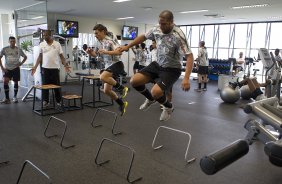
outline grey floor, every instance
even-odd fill
[[[217,82],[210,82],[207,92],[199,93],[193,90],[186,93],[180,89],[180,80],[174,85],[173,102],[175,109],[170,120],[165,122],[160,122],[159,118],[161,111],[159,105],[155,105],[145,112],[138,109],[145,99],[132,88],[127,98],[129,105],[126,114],[122,117],[118,117],[116,129],[123,131],[122,135],[115,136],[111,135],[112,116],[101,113],[96,120],[105,126],[93,129],[90,124],[91,119],[96,109],[86,107],[82,110],[69,111],[55,116],[68,122],[68,127],[64,144],[68,145],[75,144],[74,148],[64,150],[59,147],[59,138],[46,139],[43,134],[49,116],[42,117],[32,112],[32,101],[6,105],[0,103],[0,161],[10,160],[10,165],[0,167],[0,184],[11,184],[15,183],[25,160],[29,160],[49,175],[55,184],[118,184],[127,183],[126,175],[130,158],[130,151],[106,142],[101,153],[101,160],[112,159],[109,163],[101,167],[95,166],[94,159],[100,143],[103,138],[108,138],[131,147],[136,151],[135,158],[132,169],[131,178],[144,177],[137,183],[158,184],[247,184],[251,183],[260,184],[268,184],[281,183],[282,178],[281,169],[270,164],[267,157],[264,153],[262,144],[256,143],[251,146],[248,154],[223,170],[212,176],[205,175],[200,169],[199,162],[201,157],[218,149],[240,138],[244,138],[247,132],[243,126],[250,117],[239,107],[246,102],[242,101],[232,105],[222,103],[217,90]],[[154,152],[151,146],[156,130],[160,126],[165,126],[191,133],[192,139],[188,155],[189,158],[196,157],[196,162],[186,166],[184,159],[184,155],[187,143],[187,136],[167,131],[161,131],[156,143],[165,145],[163,149]],[[23,174],[21,183],[37,184],[46,182],[45,178],[35,172],[31,167],[27,166],[26,170]],[[63,86],[63,91],[70,93],[80,93],[81,83],[72,83]],[[51,128],[49,133],[62,131],[62,126],[51,124],[56,128]],[[117,105],[105,108],[117,112]],[[23,96],[26,90],[21,88],[19,97]],[[192,81],[192,88],[196,88],[196,82]],[[90,87],[86,95],[90,98]],[[3,99],[3,90],[0,96]]]

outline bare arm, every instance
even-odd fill
[[[102,49],[98,51],[100,54],[114,55],[120,55],[123,53],[118,50],[117,49],[113,51],[109,51]]]
[[[0,66],[3,72],[7,71],[6,70],[3,65],[2,62],[2,56],[0,56]]]
[[[39,64],[42,63],[42,53],[40,53],[37,59],[36,63],[32,68],[32,74],[33,76]]]
[[[92,49],[88,48],[86,51],[86,53],[93,57],[97,57],[97,53]]]
[[[23,58],[22,62],[20,62],[19,66],[23,65],[27,59],[27,58],[26,54]]]
[[[193,54],[191,53],[187,55],[186,58],[186,68],[184,78],[182,82],[182,88],[184,91],[188,91],[190,88],[190,76],[192,71],[194,58],[193,59]]]
[[[70,71],[70,66],[68,66],[68,64],[65,59],[63,55],[64,54],[60,54],[59,56],[63,65],[64,65],[65,71],[69,73]]]
[[[119,47],[119,51],[123,52],[124,51],[128,51],[129,49],[130,48],[138,44],[140,44],[146,40],[145,34],[143,34],[137,37],[126,46],[123,46]]]

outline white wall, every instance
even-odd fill
[[[145,33],[149,29],[153,27],[153,25],[141,24],[130,23],[125,21],[117,21],[105,20],[97,18],[87,17],[79,17],[60,14],[50,13],[48,15],[48,28],[51,29],[56,30],[57,19],[58,20],[67,20],[78,21],[79,25],[79,32],[82,33],[93,33],[93,27],[97,24],[99,23],[105,25],[109,31],[113,32],[116,35],[122,35],[122,29],[123,25],[135,26],[138,27],[138,33],[139,35]],[[133,70],[132,72],[133,64],[132,57],[134,56],[133,52],[130,50],[129,52],[125,52],[122,56],[122,60],[124,63],[125,67],[125,71],[131,76],[133,75]],[[72,41],[71,38],[69,44],[67,48],[67,52],[71,55],[72,47]],[[121,42],[122,46],[130,41],[124,40],[122,40]]]

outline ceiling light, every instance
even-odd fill
[[[231,9],[240,9],[253,8],[257,8],[269,6],[269,4],[259,4],[255,5],[249,5],[243,6],[231,7]]]
[[[183,11],[178,13],[184,13],[182,14],[189,13],[193,13],[206,12],[210,10],[192,10],[190,11]]]
[[[112,2],[114,2],[119,3],[128,1],[132,1],[130,0],[116,0]]]
[[[133,17],[124,17],[122,18],[117,18],[117,20],[122,20],[135,18]]]
[[[274,16],[270,17],[267,17],[267,19],[272,19],[270,20],[275,19],[277,20],[282,19],[282,16]]]
[[[145,11],[149,11],[152,10],[152,7],[143,7]]]
[[[38,16],[36,17],[30,18],[34,20],[39,19],[45,17],[43,16]]]

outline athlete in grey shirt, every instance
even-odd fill
[[[27,57],[22,50],[16,46],[15,47],[16,41],[15,37],[10,36],[12,37],[9,37],[9,46],[5,47],[1,50],[0,57],[0,66],[3,72],[4,84],[5,98],[1,103],[9,104],[10,103],[9,92],[9,81],[12,80],[14,81],[14,93],[13,102],[16,103],[18,102],[17,98],[18,86],[18,81],[20,81],[20,69],[19,67],[26,61]],[[3,66],[2,61],[2,57],[5,56],[5,66]],[[20,61],[20,56],[24,57],[22,61]]]
[[[126,46],[120,47],[120,51],[124,51],[135,45],[139,44],[143,42],[147,39],[155,40],[157,45],[157,61],[153,62],[142,70],[135,74],[131,79],[131,84],[135,89],[146,97],[145,103],[140,106],[140,110],[147,110],[151,105],[157,101],[165,107],[160,117],[160,121],[165,121],[169,119],[173,110],[173,106],[167,99],[165,93],[178,79],[181,74],[181,63],[183,55],[185,55],[187,60],[186,69],[184,78],[182,82],[182,89],[187,92],[190,88],[190,75],[192,70],[193,60],[193,55],[184,34],[180,28],[174,25],[173,20],[173,15],[171,11],[167,10],[161,12],[159,16],[159,25],[150,30],[145,34],[139,36],[131,42]],[[151,90],[151,92],[146,88],[145,84],[152,81],[153,80],[156,82]]]

